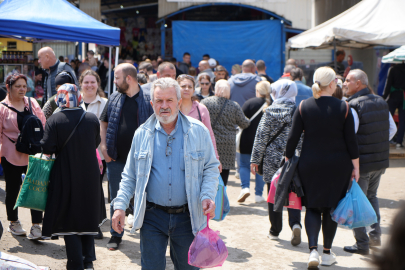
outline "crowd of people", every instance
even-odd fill
[[[35,115],[43,125],[44,134],[40,143],[43,154],[56,157],[50,177],[49,191],[45,212],[31,210],[32,224],[28,238],[34,241],[64,237],[67,256],[67,269],[92,269],[95,256],[94,239],[104,238],[100,227],[107,219],[102,181],[107,174],[111,224],[108,250],[118,250],[122,241],[126,217],[132,232],[139,229],[142,269],[165,269],[167,244],[170,244],[170,255],[176,269],[199,269],[187,263],[187,252],[195,234],[207,226],[205,214],[213,218],[219,175],[227,186],[230,170],[236,169],[236,178],[240,179],[241,189],[237,202],[242,204],[250,195],[250,172],[255,178],[255,203],[264,203],[263,190],[267,184],[266,199],[273,177],[283,162],[299,156],[298,170],[304,194],[301,203],[306,207],[305,224],[309,251],[308,268],[317,268],[320,264],[328,266],[338,262],[332,247],[338,224],[331,219],[331,212],[345,195],[352,181],[357,181],[376,212],[378,220],[367,234],[366,228],[354,228],[355,245],[343,247],[346,252],[367,255],[372,247],[381,246],[380,218],[377,192],[380,180],[389,164],[389,144],[398,130],[392,117],[393,107],[369,87],[367,74],[360,70],[352,70],[340,78],[331,67],[319,67],[314,74],[312,87],[307,86],[305,76],[292,58],[287,61],[283,75],[276,81],[266,73],[266,62],[248,59],[232,67],[231,74],[213,58],[206,54],[195,69],[190,63],[190,53],[184,53],[183,62],[143,60],[136,68],[132,62],[117,63],[112,73],[108,75],[108,58],[99,64],[90,50],[87,61],[79,65],[64,58],[57,59],[51,47],[39,49],[35,80],[42,81],[42,108],[33,96],[27,95],[28,78],[22,73],[11,74],[6,81],[7,95],[0,106],[1,159],[6,183],[6,207],[9,232],[15,235],[26,235],[14,207],[22,181],[20,176],[27,171],[28,154],[17,151],[15,144],[27,115]],[[294,247],[301,243],[301,210],[287,208],[289,224],[292,231],[291,243]],[[274,203],[267,203],[270,225],[268,239],[278,240],[282,227],[282,212],[276,212]],[[383,269],[389,262],[390,252],[385,252],[375,261]],[[402,86],[393,80],[386,91],[394,96]],[[323,256],[318,253],[318,238],[321,227],[323,232]],[[117,88],[117,92],[108,92],[108,76]],[[404,130],[400,126],[396,140],[401,146]],[[240,129],[240,142],[237,149],[237,134]],[[263,175],[257,173],[263,163]]]

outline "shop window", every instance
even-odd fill
[[[13,49],[17,49],[17,42],[8,41],[7,44],[7,49],[12,50]]]

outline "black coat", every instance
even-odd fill
[[[241,135],[240,148],[240,154],[247,154],[251,155],[255,138],[256,132],[263,114],[261,111],[250,123],[249,127],[243,130]],[[246,101],[242,107],[242,109],[246,117],[250,119],[263,105],[265,102],[265,98],[255,97]]]
[[[104,203],[104,198],[101,194],[100,172],[96,155],[96,149],[100,142],[100,125],[96,116],[91,113],[87,113],[69,141],[61,151],[61,148],[78,122],[83,112],[82,108],[75,110],[65,110],[52,115],[46,122],[44,137],[41,142],[44,154],[51,154],[56,153],[58,156],[51,171],[48,196],[43,223],[42,235],[46,236],[50,236],[55,233],[78,232],[97,232],[99,223],[102,219],[101,207],[101,203]]]

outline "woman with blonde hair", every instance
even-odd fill
[[[215,96],[205,98],[200,102],[207,107],[211,118],[211,124],[215,137],[218,153],[222,167],[222,171],[221,175],[225,185],[227,185],[230,170],[235,169],[236,131],[235,126],[238,126],[243,129],[249,127],[249,121],[245,116],[240,106],[236,102],[230,101],[230,84],[225,80],[218,80],[215,86]]]
[[[250,195],[250,162],[256,131],[258,127],[264,111],[271,103],[270,94],[271,90],[269,81],[261,81],[256,84],[256,96],[246,101],[242,107],[242,109],[245,115],[250,121],[249,127],[243,130],[241,134],[239,151],[240,155],[240,159],[239,170],[242,190],[238,198],[238,202],[244,202]],[[264,184],[263,177],[256,173],[255,176],[255,201],[257,204],[266,200],[262,197]]]
[[[314,72],[313,97],[301,102],[294,115],[292,127],[286,146],[286,160],[292,158],[302,133],[304,133],[304,138],[298,166],[298,171],[305,196],[301,199],[306,208],[305,226],[308,238],[310,253],[308,264],[308,268],[317,268],[319,264],[318,238],[321,227],[323,232],[323,244],[322,265],[331,265],[336,263],[336,257],[331,251],[332,244],[337,228],[337,223],[332,220],[330,215],[331,209],[336,208],[340,200],[345,197],[351,179],[358,181],[359,177],[359,154],[352,113],[347,103],[331,96],[335,92],[337,80],[335,72],[330,67],[321,67]]]

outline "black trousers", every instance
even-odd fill
[[[67,270],[82,270],[88,267],[87,264],[91,263],[96,260],[94,239],[94,235],[65,235],[64,238],[66,248],[67,260]]]
[[[227,184],[229,176],[230,170],[223,169],[221,173],[220,174],[225,186],[227,186]]]
[[[1,157],[1,164],[3,168],[5,181],[6,185],[6,195],[5,202],[6,206],[7,218],[10,221],[18,221],[18,208],[14,210],[14,206],[16,202],[20,189],[22,182],[21,174],[26,174],[27,170],[27,166],[16,166],[8,162],[5,157]],[[32,223],[42,223],[42,212],[35,210],[31,210],[31,215]]]
[[[271,235],[278,236],[280,233],[282,229],[282,212],[274,212],[274,204],[270,203],[268,203],[268,207],[269,219],[271,224],[270,233]],[[291,229],[296,224],[302,227],[301,222],[301,212],[300,210],[287,208],[288,213],[289,225]],[[268,194],[270,189],[270,184],[268,183],[267,182]]]
[[[322,224],[323,240],[323,246],[327,249],[331,249],[332,245],[337,229],[338,224],[332,220],[330,213],[332,208],[306,208],[305,225],[308,238],[309,248],[317,247],[318,243],[318,238],[320,230]]]

